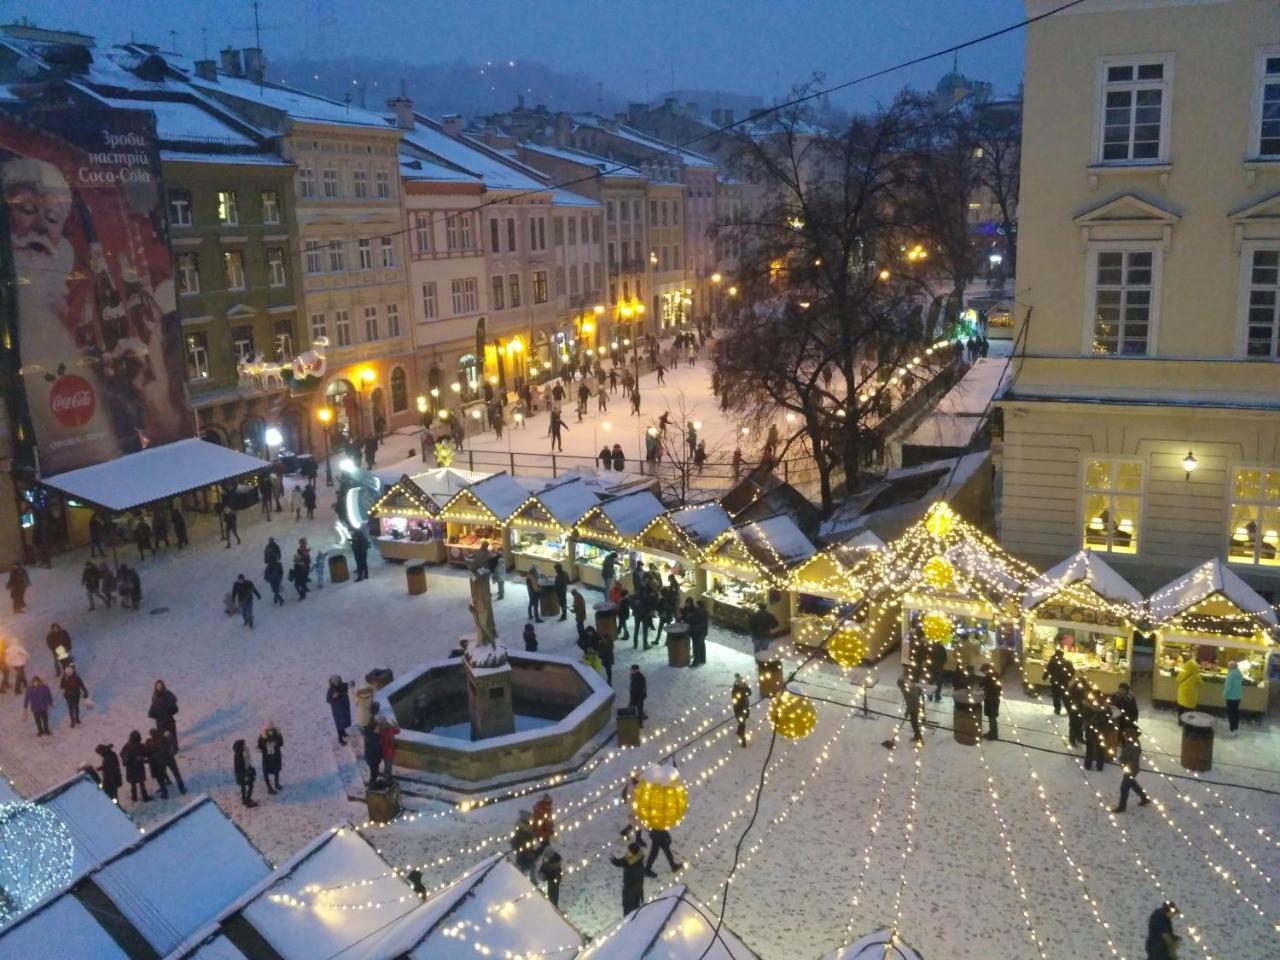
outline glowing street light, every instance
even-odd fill
[[[283,436],[280,430],[275,427],[268,427],[264,433],[264,440],[269,452],[271,447],[277,447],[283,444]]]
[[[718,284],[722,282],[722,275],[717,272],[711,275],[711,283]]]
[[[317,418],[322,424],[325,443],[325,478],[326,486],[331,487],[333,482],[330,457],[329,440],[329,428],[333,418],[333,411],[327,404],[316,411]]]

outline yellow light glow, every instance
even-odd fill
[[[635,308],[635,312],[640,315],[643,315],[646,311],[646,307],[642,304],[637,304]]]
[[[419,395],[416,399],[417,408],[420,413],[425,413],[427,409],[428,403],[426,397],[423,395]]]
[[[358,377],[364,384],[369,385],[376,381],[377,376],[375,370],[369,367],[363,367],[358,373]]]
[[[800,740],[811,734],[817,723],[817,711],[808,699],[785,690],[773,697],[768,710],[768,719],[779,735],[792,740]]]
[[[833,635],[827,645],[827,651],[832,660],[839,666],[843,668],[850,668],[860,663],[867,654],[867,646],[865,640],[858,631],[850,627],[843,627]]]
[[[583,321],[581,325],[581,330],[584,335],[588,335],[594,332],[595,328],[593,323],[590,321]]]
[[[953,529],[956,517],[953,511],[945,502],[939,501],[930,508],[925,525],[928,532],[934,537],[943,538]]]
[[[688,808],[688,790],[680,780],[678,772],[672,767],[653,767],[643,773],[632,791],[631,806],[638,820],[650,829],[671,830],[683,820]]]
[[[955,579],[954,570],[950,562],[940,556],[935,556],[926,561],[923,568],[923,578],[927,584],[937,590],[949,590],[953,588]]]
[[[711,275],[711,282],[718,284],[722,282],[722,275],[717,272]]]
[[[320,408],[317,412],[317,417],[322,423],[326,424],[330,423],[333,417],[333,412],[328,406]]]
[[[524,347],[523,343],[520,337],[517,336],[512,339],[508,346],[508,351],[511,353],[519,353],[523,351]]]
[[[944,614],[930,612],[924,616],[922,628],[925,638],[931,642],[949,642],[953,634],[953,624],[951,618]]]
[[[603,304],[596,304],[593,309],[596,315],[603,315],[605,312],[605,308]]]

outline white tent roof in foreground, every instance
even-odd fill
[[[122,511],[265,469],[270,465],[265,461],[204,440],[192,438],[150,448],[90,466],[42,479],[42,483],[75,498],[112,511]]]
[[[1149,612],[1152,620],[1159,623],[1172,619],[1212,594],[1220,594],[1243,611],[1257,617],[1259,621],[1273,627],[1277,625],[1277,618],[1274,610],[1258,593],[1227,567],[1221,558],[1213,558],[1154,592],[1150,598]]]
[[[45,806],[55,812],[67,828],[73,843],[72,876],[78,876],[100,863],[112,854],[140,839],[140,831],[119,806],[115,804],[87,774],[82,773],[32,799],[32,803]]]
[[[747,947],[725,925],[715,934],[716,912],[694,901],[682,883],[670,887],[602,934],[579,956],[578,960],[726,960],[759,960],[756,954]]]
[[[826,956],[822,960],[923,960],[922,955],[886,929],[882,929],[866,936]]]
[[[1143,602],[1143,596],[1093,551],[1082,550],[1062,561],[1041,575],[1029,585],[1022,601],[1023,609],[1032,609],[1070,585],[1081,582],[1105,599],[1117,604],[1129,604],[1138,608]]]
[[[63,895],[42,908],[26,922],[16,922],[0,932],[0,956],[17,958],[62,957],[98,960],[131,960],[90,911],[73,896]]]

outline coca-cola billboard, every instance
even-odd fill
[[[186,388],[180,324],[176,310],[173,269],[167,241],[160,169],[151,115],[142,111],[108,109],[80,100],[48,95],[48,87],[37,102],[0,105],[0,188],[3,192],[3,264],[16,291],[17,366],[37,447],[40,473],[47,477],[195,434]]]

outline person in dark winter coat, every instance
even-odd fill
[[[167,512],[163,507],[152,513],[152,532],[153,542],[156,546],[163,544],[167,549],[170,545]]]
[[[179,750],[178,738],[176,728],[176,715],[179,710],[176,696],[166,686],[163,680],[157,680],[154,685],[151,703],[148,713],[148,717],[156,722],[156,727],[166,734],[170,740],[172,750],[176,754]]]
[[[400,728],[384,717],[378,716],[376,720],[377,731],[381,750],[382,765],[385,779],[389,781],[393,780],[394,776],[393,770],[395,745],[394,738],[401,732]]]
[[[1147,960],[1175,960],[1181,938],[1174,933],[1172,920],[1180,914],[1176,905],[1167,900],[1149,916],[1146,944]]]
[[[415,895],[421,900],[426,901],[428,893],[422,882],[422,874],[420,870],[415,869],[410,871],[406,874],[406,878]]]
[[[295,555],[292,567],[288,575],[289,580],[293,583],[299,600],[304,600],[308,592],[308,586],[310,578],[310,562],[300,549]]]
[[[612,466],[612,451],[607,442],[601,449],[597,457],[598,461],[602,470],[610,470]]]
[[[99,577],[99,594],[103,599],[108,609],[112,607],[118,588],[117,575],[104,560],[99,562],[97,569]]]
[[[628,844],[626,852],[621,856],[610,856],[610,863],[622,869],[622,909],[625,917],[640,907],[644,899],[644,884],[645,872],[644,857],[640,843],[633,841]]]
[[[942,698],[941,692],[944,680],[945,668],[948,656],[947,646],[941,641],[933,641],[928,647],[929,679],[934,683],[934,690],[930,697],[935,702],[940,702]]]
[[[690,607],[686,618],[689,628],[689,632],[692,650],[691,666],[706,665],[706,641],[710,624],[709,617],[704,601],[700,599]]]
[[[1109,708],[1100,690],[1086,681],[1081,706],[1082,711],[1081,718],[1085,748],[1085,769],[1089,770],[1096,763],[1096,770],[1103,771],[1105,764],[1105,753],[1104,742],[1106,733],[1111,724]]]
[[[91,611],[96,609],[94,601],[96,595],[106,602],[106,598],[102,596],[100,592],[101,576],[97,567],[91,559],[85,563],[81,578],[81,583],[87,593]]]
[[[147,550],[151,551],[153,558],[155,554],[155,548],[152,541],[152,529],[145,519],[140,518],[134,528],[133,534],[135,543],[138,549],[140,560],[145,560]]]
[[[576,588],[571,591],[572,599],[571,604],[580,645],[581,645],[585,629],[586,617],[586,606],[585,599]]]
[[[567,598],[569,579],[560,562],[554,564],[554,585],[561,610],[560,621],[567,620]]]
[[[253,602],[255,598],[261,599],[261,595],[254,584],[246,578],[243,574],[239,574],[231,589],[232,600],[241,613],[243,624],[252,630],[254,626],[253,609]]]
[[[61,676],[61,662],[64,656],[69,655],[72,651],[72,641],[66,630],[59,623],[53,623],[46,636],[46,645],[53,659],[55,676]],[[60,646],[64,652],[62,656],[58,653]]]
[[[629,676],[629,707],[634,708],[637,712],[638,721],[641,726],[647,717],[644,710],[644,706],[647,695],[647,680],[640,668],[639,664],[632,664]]]
[[[536,622],[542,622],[539,607],[539,585],[536,567],[532,567],[525,573],[525,579],[528,601],[526,616]]]
[[[630,593],[619,584],[614,585],[618,595],[617,604],[617,626],[618,632],[617,639],[626,640],[631,638],[627,623],[632,617],[632,599]]]
[[[1065,703],[1068,714],[1068,723],[1069,743],[1072,748],[1084,742],[1085,701],[1088,690],[1087,680],[1081,675],[1076,674],[1070,664],[1066,664],[1071,671],[1071,678],[1066,690]]]
[[[370,786],[374,785],[379,778],[382,765],[382,749],[376,716],[369,724],[362,729],[364,759],[370,770]]]
[[[1137,780],[1141,762],[1141,732],[1135,724],[1127,722],[1122,714],[1119,741],[1119,761],[1123,772],[1119,802],[1112,812],[1119,813],[1126,811],[1128,796],[1131,791],[1138,793],[1140,807],[1150,804],[1150,799]]]
[[[1130,724],[1136,724],[1139,717],[1139,707],[1128,683],[1121,682],[1118,686],[1117,692],[1111,695],[1109,702],[1123,720]]]
[[[611,686],[613,685],[612,672],[615,662],[614,639],[610,636],[599,636],[593,627],[587,627],[587,635],[594,635],[595,649],[605,673],[607,683]]]
[[[111,744],[100,744],[95,748],[95,752],[100,758],[101,762],[98,768],[100,785],[104,793],[114,802],[118,802],[118,792],[123,783],[123,779],[120,761]]]
[[[282,552],[280,547],[274,537],[269,537],[263,552],[263,563],[268,565],[275,561],[280,561],[282,557]]]
[[[535,630],[532,623],[526,623],[523,632],[523,639],[526,652],[537,652],[538,648],[538,643]]]
[[[80,725],[80,699],[89,697],[89,692],[81,676],[72,664],[68,664],[64,669],[59,684],[68,709],[70,726],[75,727]]]
[[[177,507],[171,507],[169,517],[175,536],[176,546],[180,549],[186,546],[189,542],[185,518],[181,512]]]
[[[615,472],[620,472],[624,471],[626,464],[626,457],[621,444],[615,443],[612,448],[612,456],[613,468]]]
[[[25,594],[30,584],[29,575],[22,564],[16,564],[10,571],[6,582],[6,586],[11,598],[13,614],[22,613],[25,609]]]
[[[985,739],[992,740],[999,740],[998,719],[1002,694],[1002,685],[991,663],[983,663],[982,668],[981,686],[983,693],[983,712],[987,719],[988,729]]]
[[[746,728],[750,715],[752,689],[741,674],[735,674],[734,682],[731,688],[731,702],[734,714],[737,721],[737,736],[742,747],[747,747],[748,743]]]
[[[558,908],[560,887],[563,873],[563,867],[561,855],[556,850],[547,850],[538,872],[547,885],[547,897],[551,904]]]
[[[284,568],[279,558],[266,564],[263,575],[265,581],[271,589],[273,605],[284,605],[285,602],[281,594],[281,590],[284,577]]]
[[[235,537],[238,546],[241,542],[238,534],[237,525],[237,514],[230,504],[225,504],[221,514],[226,548],[229,550],[231,537]]]
[[[519,813],[519,818],[510,839],[510,843],[517,868],[529,876],[531,882],[536,883],[536,871],[538,858],[545,845],[538,838],[532,824],[532,813],[526,809]]]
[[[34,718],[38,736],[51,735],[48,719],[48,715],[53,703],[53,695],[49,687],[37,676],[33,676],[24,696],[23,705],[24,711],[29,710]]]
[[[119,567],[117,576],[119,593],[122,599],[122,606],[126,606],[135,611],[139,610],[142,596],[140,576],[134,568],[122,563]]]
[[[316,507],[317,497],[315,488],[313,484],[309,483],[303,488],[302,495],[302,499],[306,514],[307,520],[314,519],[314,512]]]
[[[263,777],[269,793],[273,795],[281,790],[280,779],[283,755],[283,737],[272,721],[268,721],[258,738],[257,745],[260,754]]]
[[[648,856],[645,866],[645,876],[650,877],[658,876],[652,869],[659,853],[664,854],[672,872],[675,873],[684,868],[684,863],[678,863],[674,857],[671,848],[671,836],[670,831],[650,828],[649,833],[650,847]]]
[[[135,730],[130,733],[126,743],[120,752],[120,759],[124,767],[125,779],[130,786],[131,800],[138,803],[140,791],[142,803],[151,801],[146,785],[147,777],[148,752],[139,731]]]
[[[1066,692],[1075,670],[1066,659],[1061,646],[1057,646],[1044,667],[1044,677],[1049,683],[1055,715],[1060,715],[1065,698]]]
[[[608,594],[616,577],[617,564],[618,562],[617,554],[612,552],[607,554],[602,564],[601,569],[603,584],[603,588],[606,595]]]
[[[233,769],[235,781],[239,787],[242,804],[247,807],[256,807],[257,803],[252,798],[254,783],[256,779],[256,770],[249,761],[245,740],[237,739],[233,744]]]
[[[152,774],[160,787],[161,798],[168,798],[167,788],[171,775],[181,794],[186,794],[185,785],[166,734],[157,728],[152,728],[145,743],[150,756],[150,763]]]
[[[357,528],[351,538],[351,544],[356,574],[355,578],[356,582],[365,580],[369,578],[368,562],[367,558],[370,545],[368,537],[362,528]]]
[[[90,518],[88,527],[91,543],[90,557],[106,557],[103,541],[104,539],[105,524],[101,515],[95,512]]]
[[[779,625],[778,620],[767,610],[765,605],[762,603],[757,605],[756,611],[751,614],[748,621],[749,630],[755,652],[760,652],[768,649],[773,631],[777,629]]]
[[[351,726],[351,709],[349,697],[349,684],[343,681],[341,677],[335,674],[330,677],[326,700],[329,705],[340,744],[346,745],[347,741],[346,737],[347,731]]]

